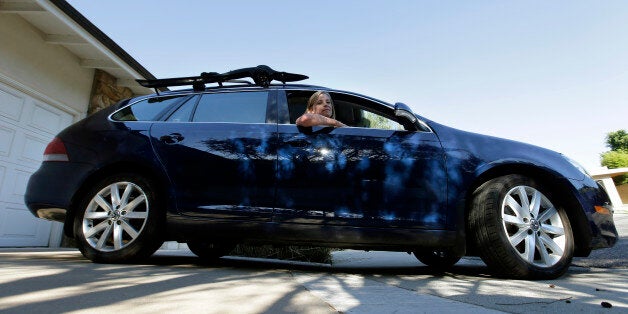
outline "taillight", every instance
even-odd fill
[[[69,161],[66,148],[63,142],[59,137],[55,137],[47,146],[44,152],[43,161]]]

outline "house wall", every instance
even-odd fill
[[[79,113],[80,117],[84,116],[87,111],[95,69],[81,67],[79,59],[60,45],[49,44],[44,41],[43,36],[39,31],[19,16],[12,14],[2,14],[0,18],[0,74],[31,89],[22,92],[30,93],[34,91],[49,98],[49,103],[64,105]]]

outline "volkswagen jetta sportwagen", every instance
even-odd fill
[[[156,88],[156,94],[126,99],[64,129],[46,148],[42,165],[30,179],[24,201],[36,217],[65,222],[65,234],[76,239],[81,252],[94,262],[117,263],[149,257],[166,239],[184,242],[202,259],[214,259],[226,254],[238,243],[323,246],[374,250],[409,251],[428,266],[443,268],[453,265],[464,255],[479,255],[495,273],[516,278],[555,278],[567,271],[573,256],[587,256],[592,249],[611,247],[618,240],[609,199],[603,188],[565,155],[527,144],[457,130],[422,117],[402,103],[390,104],[360,94],[321,87],[288,83],[308,78],[303,75],[275,71],[265,65],[222,73],[212,72],[193,77],[140,81],[143,86]],[[305,110],[307,99],[316,91],[326,91],[332,98],[337,119],[348,127],[299,127],[294,122]],[[159,91],[166,86],[192,85],[191,90]]]

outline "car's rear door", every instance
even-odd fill
[[[205,93],[196,96],[181,107],[164,121],[155,123],[150,130],[154,147],[172,182],[178,209],[181,214],[226,219],[269,220],[272,214],[275,188],[276,148],[277,129],[274,90],[256,90],[254,91],[240,91]]]
[[[388,117],[363,110],[369,108],[376,111],[381,104],[354,96],[332,93],[338,120],[354,127],[332,128],[315,127],[300,128],[290,123],[280,123],[278,129],[278,178],[276,220],[285,223],[294,223],[386,227],[397,226],[439,228],[444,226],[446,217],[446,177],[443,151],[437,136],[432,132],[392,129],[384,124],[394,122]],[[290,95],[300,91],[288,91],[285,98],[290,107],[303,107],[292,103]],[[292,122],[304,109],[297,109],[297,114],[290,113]]]

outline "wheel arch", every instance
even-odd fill
[[[529,177],[540,182],[551,193],[552,199],[558,199],[559,204],[564,208],[571,224],[574,238],[574,256],[588,256],[590,252],[591,234],[588,220],[581,205],[576,196],[577,190],[570,184],[568,179],[549,169],[532,164],[518,163],[504,163],[485,168],[484,171],[478,173],[473,183],[467,191],[465,209],[465,228],[468,228],[468,223],[470,208],[474,193],[480,186],[493,179],[507,175],[516,174]],[[472,241],[467,240],[467,246],[471,253],[477,250],[471,245]],[[468,230],[464,233],[469,234]]]
[[[170,185],[168,177],[159,169],[157,170],[152,167],[140,163],[128,161],[121,161],[113,163],[100,168],[89,175],[85,179],[78,190],[73,195],[64,224],[64,233],[67,237],[74,238],[73,223],[80,203],[85,195],[93,185],[104,179],[113,175],[124,173],[132,173],[140,175],[155,183],[158,193],[163,193],[163,195],[174,195],[168,191]],[[166,208],[173,208],[175,203],[172,197],[168,197],[166,204]]]

